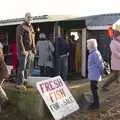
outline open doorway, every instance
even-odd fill
[[[70,46],[70,48],[68,62],[68,75],[69,79],[75,79],[73,80],[77,79],[80,79],[81,77],[81,66],[82,68],[81,64],[82,60],[81,55],[82,57],[81,53],[82,55],[82,31],[81,29],[77,29],[75,30],[70,30],[67,32],[66,33],[66,39],[69,39],[66,41],[70,41],[68,42]]]
[[[74,38],[75,41],[79,39],[79,36],[77,31],[75,32],[71,32],[70,35],[75,37]]]

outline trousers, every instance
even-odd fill
[[[93,97],[93,104],[97,107],[99,107],[99,102],[98,89],[98,81],[91,80],[91,90]]]
[[[34,53],[33,55],[32,51],[28,51],[28,55],[19,55],[18,60],[17,76],[16,83],[18,85],[22,84],[24,81],[24,80],[28,78],[28,75],[29,77],[32,71],[32,69],[34,65]]]

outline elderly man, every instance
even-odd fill
[[[16,36],[17,50],[18,62],[17,77],[17,83],[16,87],[19,88],[25,88],[23,84],[24,81],[24,84],[27,80],[28,76],[30,73],[31,67],[33,63],[34,57],[35,52],[36,54],[35,46],[35,42],[34,38],[35,38],[33,27],[32,28],[31,22],[32,18],[30,13],[26,13],[25,16],[24,23],[18,26],[16,32]]]

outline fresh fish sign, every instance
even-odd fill
[[[36,83],[36,86],[37,88],[44,100],[47,105],[55,120],[59,120],[72,113],[78,110],[79,108],[79,107],[69,90],[60,76],[56,76],[58,77],[51,78],[47,80],[41,81]]]

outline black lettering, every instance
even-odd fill
[[[50,105],[50,107],[52,110],[53,111],[57,111],[60,107],[58,103],[57,103]]]

